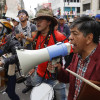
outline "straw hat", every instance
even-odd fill
[[[34,20],[37,20],[42,17],[43,18],[47,18],[51,20],[52,21],[52,25],[53,23],[55,27],[57,25],[57,21],[56,18],[55,18],[53,13],[51,9],[45,8],[40,9],[38,12],[37,12],[35,17]]]

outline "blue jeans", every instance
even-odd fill
[[[66,96],[66,84],[63,83],[57,83],[57,80],[52,80],[52,79],[44,79],[44,80],[42,80],[43,79],[43,77],[41,77],[37,74],[36,70],[34,76],[31,77],[31,79],[32,81],[31,81],[33,86],[36,86],[38,84],[42,82],[45,82],[45,83],[49,84],[54,87],[53,88],[55,92],[56,100],[67,100],[67,96]],[[56,83],[57,83],[57,84]]]

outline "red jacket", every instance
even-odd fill
[[[39,76],[43,77],[45,73],[47,67],[48,62],[45,62],[38,65],[37,72]],[[55,37],[56,38],[56,41],[60,42],[66,39],[66,36],[63,35],[63,34],[57,31],[54,31]],[[45,39],[45,37],[43,37],[42,35],[39,35],[38,39],[37,38],[36,49],[38,49],[39,45],[41,44],[41,48],[44,48],[44,43],[45,41],[43,41]],[[47,46],[50,46],[56,44],[54,43],[54,40],[52,35],[50,37],[49,41]],[[49,78],[47,74],[45,75],[45,78]],[[65,42],[68,42],[68,40],[65,41]],[[40,58],[43,59],[43,58]],[[42,41],[43,41],[43,42]],[[41,42],[41,43],[40,43]]]
[[[86,79],[97,81],[100,81],[100,44],[99,44],[96,50],[92,56],[91,57],[90,64],[89,62],[88,67],[84,77]],[[58,74],[58,80],[65,83],[69,83],[70,85],[69,89],[68,100],[73,100],[75,89],[75,83],[76,77],[66,71],[67,70],[61,69],[59,73]],[[76,72],[77,68],[78,61],[78,57],[77,54],[74,54],[72,61],[69,67],[67,68],[74,72]]]

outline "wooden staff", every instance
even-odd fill
[[[97,90],[100,91],[100,87],[96,85],[88,80],[80,76],[74,72],[66,68],[67,71],[76,77],[83,81]]]

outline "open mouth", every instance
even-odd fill
[[[40,28],[42,26],[38,25],[37,24],[37,28]]]
[[[70,41],[68,42],[72,44],[71,45],[73,49],[75,48],[75,44],[71,43],[72,42]]]
[[[75,49],[76,48],[76,44],[72,44],[72,48]]]

